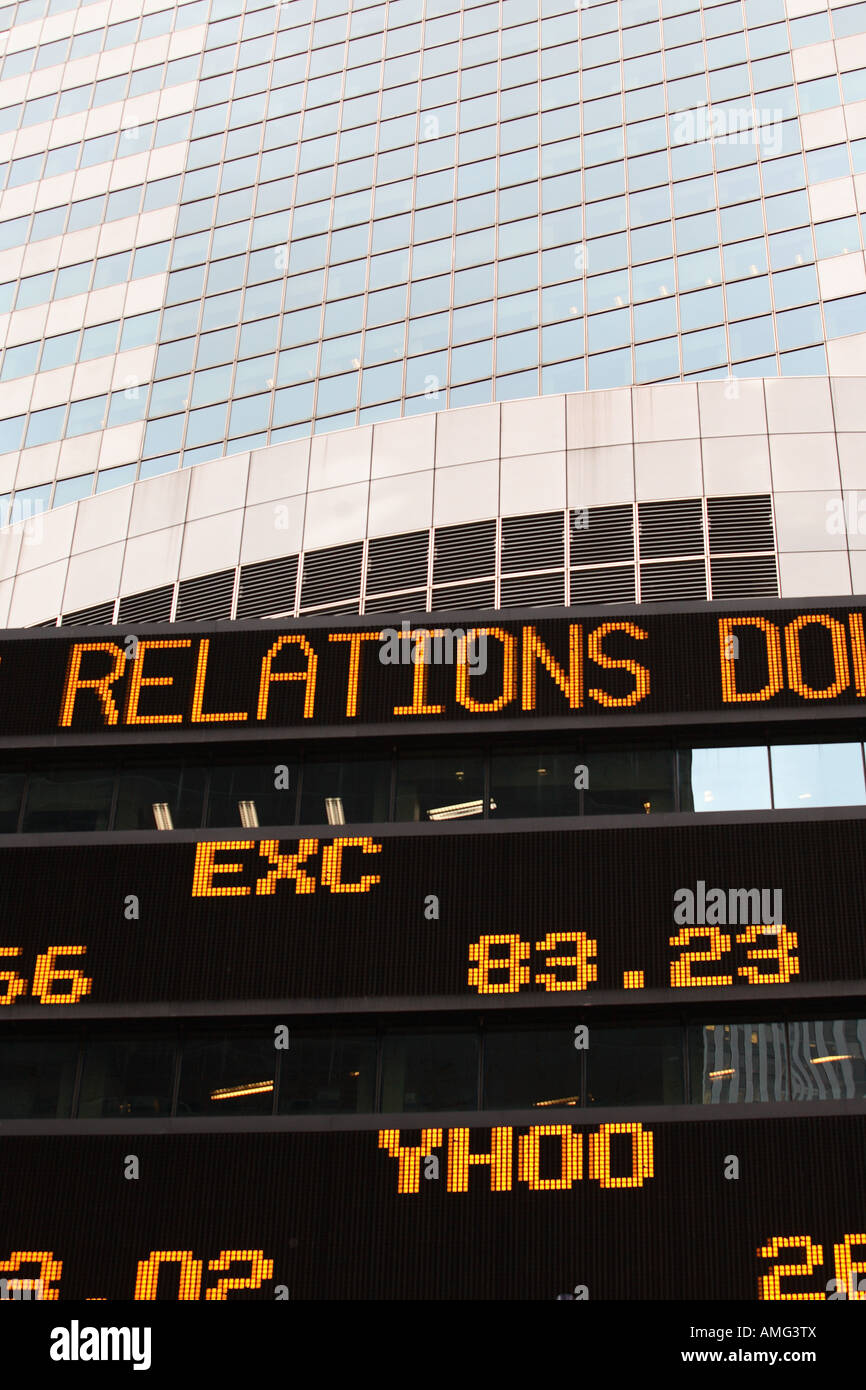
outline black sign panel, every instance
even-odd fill
[[[662,613],[633,608],[627,617],[611,614],[510,619],[481,615],[449,628],[430,618],[405,623],[405,631],[348,619],[340,630],[316,624],[206,630],[167,626],[139,635],[107,630],[0,642],[0,739],[16,736],[159,735],[224,731],[238,737],[276,730],[303,732],[379,727],[397,731],[448,725],[548,719],[582,722],[681,712],[739,713],[857,707],[866,700],[866,648],[862,607],[852,605],[821,610],[778,606],[763,611]]]
[[[701,999],[740,986],[764,995],[814,983],[866,980],[866,943],[862,904],[864,819],[594,829],[290,840],[256,838],[180,843],[58,846],[4,850],[0,862],[3,899],[0,990],[10,1019],[26,1004],[52,1015],[96,1005],[138,1002],[463,996],[467,1000],[535,995],[538,1001],[591,1000],[594,991],[621,991],[623,1000],[639,1002],[643,990],[671,990],[671,997]]]
[[[9,1138],[0,1140],[0,1282],[0,1297],[210,1301],[260,1299],[592,1299],[815,1300],[866,1295],[866,1257],[861,1180],[866,1116],[679,1122],[558,1123],[408,1130],[220,1135]]]

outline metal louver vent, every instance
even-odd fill
[[[241,569],[236,618],[253,618],[290,613],[294,611],[297,582],[298,556],[293,555],[245,566]]]
[[[771,499],[769,495],[708,498],[709,548],[712,554],[728,552],[772,551],[774,546]]]
[[[616,561],[634,561],[633,510],[631,505],[626,505],[590,508],[570,511],[569,516],[571,565],[597,564]]]
[[[52,628],[57,626],[57,618],[53,618],[33,625],[34,628]]]
[[[496,522],[491,520],[457,526],[436,528],[434,540],[434,583],[456,580],[477,579],[495,574]]]
[[[377,613],[410,614],[426,611],[426,588],[399,593],[365,598],[365,614]]]
[[[746,556],[715,558],[710,561],[711,570],[712,598],[717,599],[721,598],[776,597],[779,593],[778,579],[775,555],[763,556]]]
[[[173,584],[121,598],[119,607],[118,622],[123,624],[130,621],[143,622],[167,622],[170,618],[174,588]]]
[[[563,517],[561,512],[502,518],[502,574],[510,574],[525,571],[560,568],[564,567],[564,542]]]
[[[366,594],[378,594],[408,589],[426,588],[429,544],[429,534],[426,530],[399,535],[373,538],[369,541],[366,586]]]
[[[451,587],[442,587],[434,589],[432,607],[433,611],[495,607],[495,582],[491,580],[487,582],[468,585],[458,585]]]
[[[641,601],[646,602],[680,599],[706,600],[707,590],[705,563],[703,559],[665,564],[641,564]]]
[[[527,575],[516,577],[504,577],[501,581],[500,608],[539,606],[564,606],[564,573],[557,574]]]
[[[301,612],[351,599],[354,600],[354,607],[343,607],[338,611],[359,611],[363,543],[356,542],[348,545],[307,552],[303,558],[303,572],[301,596]]]
[[[614,566],[583,569],[571,572],[571,604],[588,603],[627,602],[631,603],[635,601],[635,573],[633,565]]]
[[[638,509],[639,554],[641,559],[695,555],[703,554],[704,546],[701,498],[671,501],[640,503]]]
[[[234,584],[235,571],[231,569],[213,574],[182,581],[178,587],[178,598],[175,621],[208,621],[229,619],[231,615],[231,603]]]
[[[303,610],[308,613],[320,613],[324,615],[335,615],[344,613],[353,614],[359,614],[360,610],[360,598],[330,605],[324,604],[317,607]]]
[[[112,624],[114,611],[114,601],[71,612],[62,616],[62,626]]]

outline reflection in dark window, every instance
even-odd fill
[[[369,1113],[375,1109],[376,1056],[377,1049],[375,1036],[309,1036],[291,1029],[288,1048],[281,1053],[278,1113],[290,1114]]]
[[[439,756],[400,759],[398,765],[397,802],[396,817],[397,821],[441,821],[481,816],[483,809],[483,759],[474,755],[458,756]]]
[[[0,1040],[0,1119],[38,1119],[69,1118],[70,1114],[78,1051],[78,1040],[69,1038]]]
[[[582,1053],[574,1048],[573,1027],[564,1017],[559,1027],[544,1029],[491,1030],[485,1037],[483,1105],[485,1109],[523,1108],[580,1105],[580,1077]]]
[[[391,1034],[385,1037],[383,1045],[383,1112],[399,1112],[476,1109],[478,1100],[478,1037],[467,1032],[445,1032],[425,1034]]]
[[[304,766],[300,819],[301,824],[335,824],[382,821],[389,819],[391,775],[391,760],[373,761],[334,761],[324,762],[308,761]]]
[[[587,1053],[587,1103],[606,1106],[684,1103],[684,1094],[681,1032],[678,1027],[662,1026],[634,1028],[593,1028]]]
[[[30,777],[22,829],[26,832],[44,833],[70,831],[98,831],[108,829],[114,785],[114,776],[103,771],[89,772],[83,769],[33,772]]]
[[[580,789],[585,783],[582,760],[577,754],[540,751],[536,753],[522,753],[494,755],[491,760],[491,816],[512,818],[545,816],[576,815],[580,813]]]
[[[191,1039],[184,1045],[177,1115],[225,1115],[270,1114],[273,1106],[275,1051],[273,1031],[256,1036],[227,1033],[208,1038]]]
[[[709,1104],[782,1101],[788,1099],[786,1035],[784,1023],[707,1025],[690,1029],[691,1102]]]
[[[148,830],[197,827],[201,825],[205,779],[205,769],[195,767],[183,768],[167,768],[128,769],[121,772],[115,825],[116,829]]]
[[[170,1115],[175,1064],[176,1046],[171,1039],[157,1037],[126,1038],[122,1039],[93,1039],[87,1045],[82,1076],[78,1116],[85,1118],[110,1118],[115,1117],[160,1118]]]
[[[273,761],[262,765],[216,767],[212,772],[208,805],[207,824],[211,826],[277,826],[294,824],[298,779],[297,763],[281,762],[275,757]]]
[[[666,812],[674,811],[674,753],[666,750],[635,751],[621,750],[588,752],[586,757],[587,771],[584,804],[586,814],[630,814]]]
[[[794,1022],[790,1024],[791,1084],[792,1099],[796,1101],[866,1099],[866,1019],[848,1020],[827,1020],[815,1022]]]
[[[6,773],[0,775],[0,833],[13,833],[17,831],[22,796],[26,777],[25,773]]]

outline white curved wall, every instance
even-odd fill
[[[286,443],[210,462],[88,498],[0,531],[0,623],[17,628],[176,581],[290,554],[381,536],[496,517],[641,501],[772,492],[774,499],[781,596],[813,596],[866,591],[866,377],[822,377],[663,384],[520,400],[406,418]]]

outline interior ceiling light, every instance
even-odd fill
[[[325,806],[328,825],[342,825],[346,823],[345,813],[341,797],[327,797],[325,800]]]
[[[847,1060],[853,1060],[852,1054],[840,1054],[838,1055],[830,1055],[812,1058],[810,1060],[812,1064],[819,1064]]]
[[[158,830],[170,830],[174,829],[173,821],[169,805],[168,803],[152,803],[152,807],[155,825]]]
[[[246,1083],[231,1087],[219,1089],[211,1093],[211,1101],[243,1097],[273,1091],[274,1084],[272,1080]]]
[[[254,801],[250,800],[243,800],[238,802],[238,807],[242,826],[249,828],[254,828],[260,825],[257,813],[257,809]]]
[[[435,821],[461,818],[481,814],[483,807],[482,799],[435,808],[431,808],[428,812],[428,818]],[[491,809],[495,809],[495,803],[491,802]]]
[[[559,1105],[570,1106],[577,1106],[579,1097],[566,1097],[534,1102],[534,1106],[539,1108],[550,1107]]]
[[[727,1069],[711,1072],[709,1074],[709,1079],[713,1080],[735,1075],[735,1069]]]

